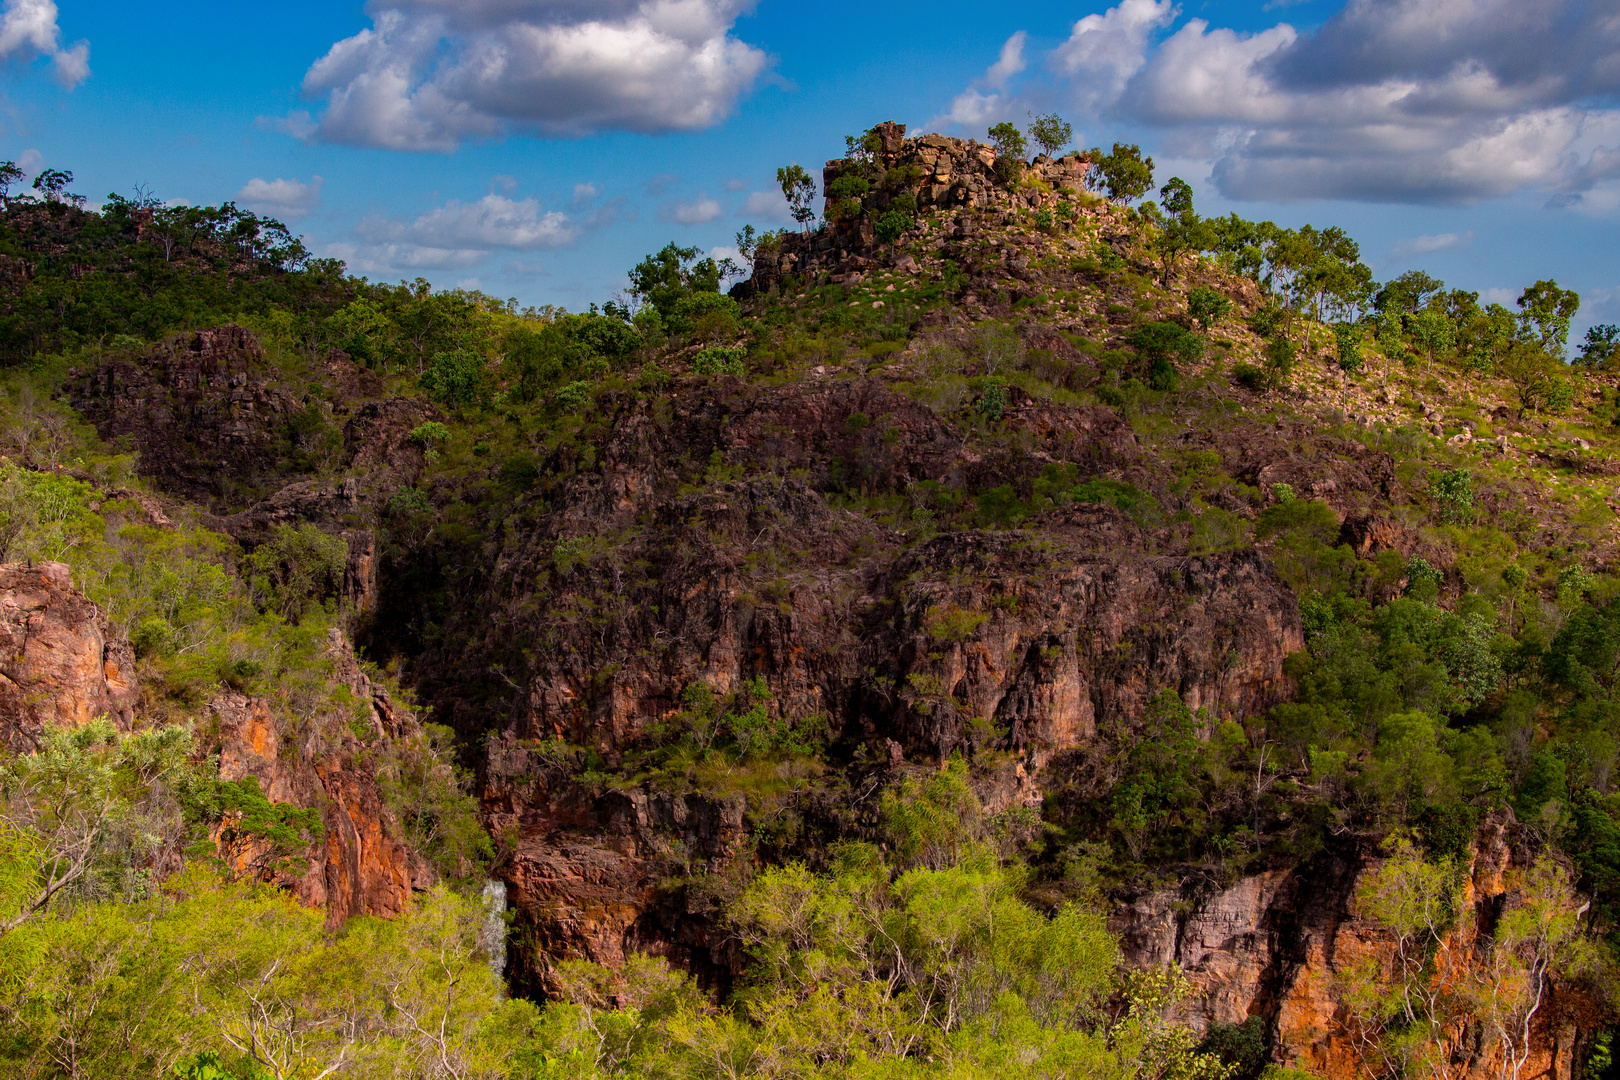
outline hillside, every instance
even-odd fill
[[[1572,295],[1538,281],[1514,312],[1415,274],[1378,286],[1343,232],[1200,217],[1179,180],[1153,190],[1126,152],[1035,156],[880,124],[824,168],[820,226],[743,238],[746,277],[671,243],[631,270],[632,292],[583,313],[518,308],[475,293],[372,284],[310,259],[278,224],[220,209],[167,217],[157,204],[10,201],[0,213],[6,377],[0,466],[0,792],[0,1057],[17,1076],[479,1076],[1144,1075],[1206,1078],[1606,1074],[1620,883],[1617,544],[1620,390],[1602,333],[1564,364]]]

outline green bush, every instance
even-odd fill
[[[450,441],[451,433],[448,427],[438,421],[428,421],[412,429],[408,434],[408,439],[424,447],[433,447]]]
[[[874,237],[880,244],[893,245],[912,228],[914,223],[911,216],[895,209],[890,209],[879,216],[874,225]]]
[[[561,386],[553,394],[552,402],[555,409],[562,413],[576,413],[589,406],[594,399],[593,386],[589,383],[576,381]]]
[[[698,292],[676,301],[666,321],[671,332],[678,334],[691,334],[706,320],[710,323],[729,323],[734,325],[741,313],[740,306],[736,300],[715,292]]]
[[[1432,477],[1429,486],[1429,495],[1436,502],[1438,514],[1442,520],[1454,524],[1467,524],[1473,520],[1474,512],[1473,474],[1466,470],[1458,469],[1444,472]]]
[[[712,346],[699,351],[693,358],[692,367],[694,374],[703,375],[731,375],[741,377],[746,373],[744,365],[745,352],[741,349]]]
[[[253,593],[262,608],[275,611],[290,622],[297,623],[312,609],[318,609],[324,600],[335,600],[341,593],[349,553],[348,544],[343,538],[328,535],[312,524],[284,525],[276,527],[265,541],[256,547],[247,560]]]
[[[485,365],[482,357],[463,351],[439,353],[419,378],[419,385],[432,399],[458,411],[478,401],[483,394],[485,383]]]

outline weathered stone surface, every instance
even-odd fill
[[[135,698],[134,658],[126,642],[109,635],[104,613],[72,586],[70,569],[64,564],[48,563],[0,566],[0,741],[20,751],[33,747],[44,728],[54,725],[78,727],[103,714],[127,731]]]
[[[270,879],[288,888],[305,904],[325,907],[328,923],[336,926],[356,913],[392,917],[407,911],[412,894],[433,884],[433,871],[408,844],[377,786],[374,772],[348,732],[287,746],[265,701],[227,692],[210,704],[219,724],[220,777],[229,782],[253,775],[269,800],[320,810],[325,837],[307,853],[308,869],[299,877],[271,872]],[[349,687],[356,697],[371,704],[371,718],[380,734],[411,735],[416,722],[360,670],[347,639],[335,630],[327,648],[334,663],[333,678]],[[223,858],[244,872],[263,863],[264,843],[232,834],[228,820],[214,834]]]
[[[1390,933],[1358,914],[1354,900],[1359,883],[1380,865],[1379,854],[1364,841],[1353,837],[1309,866],[1270,870],[1242,878],[1219,892],[1203,893],[1194,885],[1147,894],[1124,905],[1112,919],[1130,964],[1142,967],[1182,966],[1199,992],[1183,1008],[1181,1017],[1199,1031],[1261,1017],[1282,1062],[1336,1080],[1378,1073],[1375,1063],[1365,1061],[1345,1003],[1347,973],[1370,962],[1386,980],[1392,979],[1394,943]],[[1469,853],[1469,874],[1460,899],[1464,916],[1448,943],[1455,956],[1482,960],[1483,938],[1505,907],[1517,903],[1510,872],[1527,864],[1532,854],[1519,844],[1511,814],[1504,811],[1484,823]],[[1591,1003],[1578,987],[1556,984],[1534,1027],[1531,1058],[1521,1076],[1565,1079],[1571,1076],[1579,1041],[1594,1035]],[[1500,1047],[1473,1028],[1455,1031],[1448,1050],[1453,1076],[1481,1080],[1501,1076]]]
[[[1194,711],[1205,707],[1214,718],[1260,713],[1283,690],[1282,665],[1288,654],[1303,647],[1297,603],[1269,563],[1251,553],[1200,557],[1141,555],[1145,539],[1122,512],[1096,505],[1047,515],[1037,523],[1044,544],[1035,550],[1010,534],[973,533],[944,535],[898,560],[886,579],[896,607],[895,636],[874,635],[864,658],[864,669],[891,676],[896,702],[886,710],[868,703],[866,714],[882,716],[909,746],[943,757],[956,747],[976,743],[973,720],[993,719],[1014,749],[1044,752],[1085,745],[1101,723],[1120,723],[1141,715],[1154,694],[1172,687]],[[959,641],[947,622],[955,614],[978,624]]]
[[[496,834],[517,835],[515,848],[500,870],[516,920],[515,967],[508,973],[517,986],[540,992],[549,991],[552,965],[561,960],[583,958],[616,967],[635,951],[666,956],[710,983],[726,979],[741,960],[734,945],[714,929],[712,903],[674,880],[696,873],[720,874],[731,868],[746,839],[744,799],[637,790],[584,793],[550,759],[509,736],[490,740],[483,780],[485,817]]]

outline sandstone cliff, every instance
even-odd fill
[[[324,907],[333,926],[355,914],[396,915],[404,911],[413,892],[432,885],[435,873],[410,846],[379,788],[373,759],[342,717],[320,717],[298,737],[288,737],[286,717],[277,718],[267,701],[225,690],[208,704],[210,734],[199,743],[199,753],[217,753],[220,780],[235,781],[252,775],[270,800],[319,811],[325,837],[305,854],[307,870],[293,879],[272,875],[306,903]],[[103,716],[128,732],[142,723],[136,662],[128,643],[110,632],[103,612],[73,586],[67,565],[0,566],[0,735],[12,750],[28,752],[48,726],[76,727]],[[416,719],[361,670],[347,638],[334,629],[326,647],[330,686],[342,686],[364,711],[377,743],[413,737],[418,731]],[[257,864],[266,842],[251,836],[237,836],[225,820],[213,831],[222,857],[244,871]]]
[[[15,750],[31,749],[46,726],[81,726],[97,716],[107,715],[127,730],[131,723],[136,696],[134,658],[128,643],[109,633],[104,613],[72,586],[70,567],[60,563],[0,566],[0,741]]]
[[[1122,938],[1128,963],[1143,967],[1177,964],[1190,973],[1196,992],[1181,1014],[1199,1032],[1259,1017],[1280,1062],[1335,1080],[1377,1074],[1383,1069],[1349,1008],[1352,972],[1369,962],[1387,987],[1394,985],[1396,940],[1392,932],[1361,912],[1355,898],[1363,881],[1380,867],[1381,854],[1372,838],[1351,835],[1306,864],[1243,876],[1222,889],[1195,878],[1182,885],[1141,895],[1121,907],[1111,923]],[[1460,922],[1448,935],[1448,949],[1483,973],[1490,936],[1502,914],[1522,902],[1514,874],[1532,861],[1536,842],[1504,811],[1486,821],[1465,854],[1465,879],[1459,898]],[[1570,1080],[1606,1020],[1590,987],[1555,982],[1533,1024],[1530,1059],[1521,1066],[1519,1077]],[[1476,1020],[1449,1028],[1443,1051],[1446,1076],[1483,1080],[1507,1075],[1500,1044]]]

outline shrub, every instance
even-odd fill
[[[553,394],[553,405],[559,412],[568,413],[578,412],[588,406],[594,398],[591,384],[585,382],[575,381],[561,387]]]
[[[874,224],[874,236],[880,244],[891,245],[898,241],[913,225],[913,219],[908,215],[896,209],[890,209],[881,215]]]
[[[717,323],[734,323],[741,313],[740,305],[734,299],[716,292],[697,292],[676,301],[667,320],[669,331],[679,334],[691,334],[705,319],[710,327]]]
[[[732,375],[740,377],[745,374],[744,361],[745,352],[739,348],[709,347],[702,350],[695,355],[692,362],[692,370],[696,375]]]
[[[408,434],[408,439],[424,447],[436,446],[449,441],[451,437],[451,433],[448,427],[438,421],[428,421],[412,429]]]
[[[980,414],[989,420],[1000,421],[1008,404],[1005,387],[1001,383],[994,381],[987,381],[984,385],[976,407]]]
[[[1198,325],[1206,333],[1229,312],[1232,306],[1231,300],[1223,294],[1206,286],[1200,286],[1191,290],[1188,295],[1188,314]]]
[[[430,397],[452,409],[458,410],[476,401],[484,391],[484,358],[462,351],[439,353],[419,378],[419,385]]]
[[[1255,391],[1263,390],[1266,385],[1266,372],[1261,367],[1245,362],[1240,362],[1233,367],[1232,374],[1233,381],[1247,389]]]
[[[1296,357],[1296,349],[1291,339],[1284,335],[1278,335],[1267,342],[1265,354],[1265,366],[1266,386],[1271,389],[1276,389],[1286,385],[1290,382]]]
[[[1436,501],[1438,514],[1442,520],[1455,524],[1466,524],[1473,519],[1474,495],[1472,484],[1472,475],[1469,471],[1460,469],[1444,472],[1432,478],[1429,485],[1429,496]]]
[[[1421,557],[1412,557],[1406,562],[1405,573],[1407,581],[1403,594],[1425,602],[1432,602],[1438,595],[1444,577],[1440,570]]]
[[[349,554],[347,542],[342,538],[327,535],[312,524],[286,525],[277,526],[266,541],[255,548],[248,561],[255,600],[267,610],[274,610],[290,622],[298,622],[308,610],[340,592]]]
[[[936,643],[947,644],[959,644],[969,639],[988,618],[988,614],[965,609],[952,605],[933,605],[928,608],[924,618],[924,627],[930,639]]]

